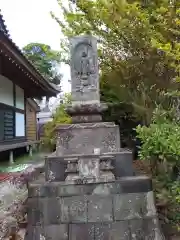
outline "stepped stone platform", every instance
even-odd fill
[[[83,184],[70,184],[66,182],[35,182],[29,185],[29,200],[28,204],[29,208],[28,221],[30,223],[29,228],[30,235],[28,239],[40,239],[40,235],[45,236],[49,239],[76,239],[80,240],[89,239],[148,239],[162,239],[158,224],[157,216],[155,207],[151,181],[148,177],[143,176],[139,177],[125,177],[118,180],[106,183],[102,182]]]
[[[44,239],[53,240],[163,240],[164,237],[161,232],[155,205],[151,179],[145,176],[135,176],[132,163],[132,152],[121,148],[119,127],[112,123],[102,122],[101,112],[106,109],[105,105],[100,103],[99,92],[99,81],[97,59],[97,42],[95,38],[91,36],[74,37],[71,41],[71,49],[72,105],[67,107],[67,111],[72,117],[73,124],[65,124],[57,127],[56,132],[57,141],[56,152],[51,156],[45,158],[45,176],[43,180],[33,182],[28,185],[28,225],[25,240],[40,240]]]

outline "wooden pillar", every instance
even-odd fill
[[[10,164],[13,164],[14,162],[13,150],[12,149],[9,153],[9,160]]]
[[[32,146],[29,146],[29,155],[31,158],[33,154],[31,153],[33,153],[33,149]]]

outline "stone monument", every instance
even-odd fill
[[[57,141],[56,156],[50,156],[45,158],[45,179],[29,184],[28,213],[28,224],[26,240],[38,240],[42,239],[61,240],[151,240],[160,240],[164,239],[160,229],[154,201],[151,179],[145,176],[135,176],[132,165],[132,152],[122,149],[120,145],[120,138],[119,127],[110,122],[102,122],[101,114],[108,106],[100,103],[99,88],[99,79],[97,57],[97,42],[95,38],[91,36],[79,36],[71,39],[71,65],[72,87],[72,104],[67,107],[67,111],[72,117],[73,123],[61,125],[56,129]]]

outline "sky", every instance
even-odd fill
[[[32,42],[36,42],[43,43],[50,45],[52,49],[56,50],[60,50],[60,40],[63,36],[61,33],[60,28],[56,21],[52,19],[50,15],[50,11],[53,11],[57,16],[61,16],[60,15],[59,7],[56,0],[0,0],[0,8],[2,13],[8,30],[9,30],[11,37],[16,44],[21,48],[26,45]],[[69,67],[64,64],[61,68],[62,75],[63,73],[62,88],[63,92],[70,92],[70,85],[68,81],[70,78],[70,74]]]

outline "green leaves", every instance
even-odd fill
[[[52,50],[49,46],[45,44],[35,43],[30,43],[23,48],[23,52],[24,54],[28,59],[37,69],[41,74],[51,82],[57,84],[57,85],[60,84],[61,76],[58,72],[57,69],[57,67],[60,63],[62,59],[61,54],[60,52]]]
[[[99,44],[101,76],[101,81],[106,81],[102,85],[107,84],[108,87],[104,88],[101,92],[104,100],[106,95],[108,100],[111,92],[112,94],[112,99],[119,99],[119,102],[127,102],[134,105],[136,112],[144,123],[150,123],[153,110],[161,100],[161,91],[172,89],[176,89],[179,84],[180,74],[179,60],[180,60],[179,40],[180,32],[179,23],[180,17],[179,13],[180,1],[176,0],[172,1],[164,0],[143,2],[145,1],[134,1],[114,0],[110,1],[100,0],[79,0],[74,3],[69,0],[67,1],[59,0],[60,14],[56,19],[60,25],[61,30],[67,37],[82,34],[90,33],[98,37],[100,44]]]
[[[168,114],[162,114],[162,112],[155,112],[153,118],[153,123],[151,123],[148,127],[144,126],[143,127],[139,126],[136,129],[136,130],[138,137],[142,142],[142,146],[140,152],[140,158],[144,160],[156,158],[157,164],[158,166],[158,161],[160,162],[165,160],[167,163],[180,166],[180,136],[179,134],[180,130],[180,126],[179,122],[177,122],[168,118]]]

